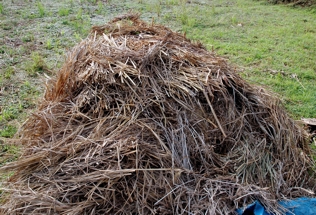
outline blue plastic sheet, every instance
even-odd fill
[[[316,215],[316,198],[307,198],[304,197],[300,198],[288,201],[280,201],[279,204],[289,211],[284,214],[285,215]],[[246,208],[237,210],[238,215],[274,215],[272,214],[267,212],[260,202],[257,201],[247,206]]]

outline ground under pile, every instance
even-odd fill
[[[232,214],[236,208],[244,206],[256,199],[275,212],[279,210],[275,200],[311,194],[314,189],[310,173],[313,166],[310,151],[301,129],[287,115],[275,99],[263,90],[247,84],[225,60],[208,51],[199,44],[193,42],[165,27],[140,21],[137,15],[128,15],[116,18],[104,26],[94,27],[89,37],[73,48],[56,78],[48,82],[44,97],[38,109],[26,122],[21,130],[19,143],[23,144],[25,150],[19,160],[6,166],[1,170],[15,170],[5,187],[6,199],[0,210],[5,214]]]

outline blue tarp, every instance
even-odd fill
[[[280,201],[279,204],[289,211],[284,214],[285,215],[316,215],[316,198],[307,198],[303,197],[297,199],[286,201]],[[257,201],[247,206],[246,208],[237,210],[238,215],[274,215],[272,214],[267,212],[260,202]]]

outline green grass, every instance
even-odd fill
[[[37,6],[39,14],[39,17],[43,17],[45,14],[46,13],[44,5],[40,2],[37,2]]]
[[[4,11],[4,8],[2,3],[0,3],[0,13],[1,15]]]
[[[102,14],[104,10],[104,5],[102,1],[99,1],[98,3],[98,7],[97,12],[98,14]]]
[[[48,70],[48,67],[45,61],[39,52],[35,52],[31,54],[31,60],[26,66],[26,70],[28,75],[33,76],[33,77],[40,73],[45,72],[43,71]],[[46,47],[47,49],[47,46]]]
[[[70,9],[66,8],[60,8],[58,12],[59,16],[68,16],[70,11]]]
[[[1,143],[1,139],[0,142],[0,167],[4,165],[5,163],[13,161],[17,159],[20,151],[20,149],[19,147],[14,145],[6,144]],[[0,181],[1,181],[10,176],[11,174],[12,176],[12,171],[11,173],[1,174],[0,177]],[[0,198],[1,196],[1,189],[0,191]],[[1,197],[0,200],[1,202]]]
[[[315,62],[316,38],[316,13],[315,9],[270,4],[266,1],[246,0],[227,1],[223,0],[200,1],[170,0],[165,1],[159,0],[134,0],[126,1],[114,0],[105,2],[93,0],[61,0],[51,1],[47,0],[33,1],[13,0],[15,1],[1,1],[0,6],[0,86],[1,90],[0,103],[0,136],[4,138],[11,138],[30,112],[34,111],[37,103],[44,91],[44,85],[45,75],[54,76],[55,72],[60,68],[68,50],[87,36],[92,26],[104,24],[115,16],[131,10],[142,13],[141,18],[149,22],[153,20],[157,23],[161,23],[179,32],[185,32],[187,37],[195,41],[201,41],[209,50],[213,50],[228,59],[231,64],[237,67],[243,77],[252,84],[261,85],[272,91],[281,99],[287,110],[295,119],[316,117],[316,66]]]
[[[9,125],[7,126],[5,126],[0,132],[0,137],[11,138],[12,138],[17,131],[17,128],[15,126]]]
[[[34,35],[33,33],[29,33],[27,34],[22,37],[22,41],[25,43],[34,41],[35,40]]]
[[[11,108],[11,106],[7,108],[4,108],[1,112],[0,118],[0,122],[9,121],[15,119],[16,119],[16,118],[18,114],[18,109],[12,106]]]
[[[4,72],[4,76],[6,79],[10,79],[14,73],[15,72],[13,67],[10,66],[6,68]]]

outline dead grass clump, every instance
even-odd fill
[[[295,6],[297,5],[309,7],[307,6],[315,6],[316,4],[316,0],[268,0],[268,1],[273,3],[276,4],[282,3],[283,4],[289,4]]]
[[[2,206],[2,213],[11,214],[231,214],[235,209],[258,199],[272,211],[279,211],[276,200],[312,194],[311,177],[307,171],[313,167],[309,149],[301,129],[287,115],[276,100],[263,90],[251,86],[241,79],[225,60],[205,50],[201,44],[196,44],[163,26],[143,22],[135,15],[126,15],[115,19],[103,26],[94,27],[89,37],[73,48],[56,79],[48,83],[44,98],[37,112],[30,117],[22,128],[20,141],[24,146],[24,154],[19,160],[6,166],[1,169],[16,171],[6,185],[7,198]]]

